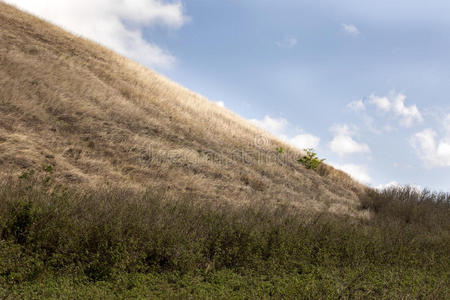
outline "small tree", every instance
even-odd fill
[[[305,153],[306,151],[306,155],[299,159],[297,161],[302,164],[308,169],[310,169],[317,170],[325,159],[319,159],[313,148],[304,149]]]

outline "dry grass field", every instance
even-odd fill
[[[0,171],[3,176],[19,176],[34,171],[38,174],[51,171],[54,183],[95,187],[101,185],[111,185],[144,190],[149,187],[164,191],[167,197],[178,198],[187,195],[203,200],[219,203],[248,204],[255,201],[277,203],[295,207],[305,211],[319,211],[363,216],[365,212],[358,211],[358,196],[365,192],[366,188],[353,180],[346,174],[327,166],[326,176],[305,168],[295,160],[302,156],[300,151],[287,145],[228,110],[176,84],[144,67],[90,41],[76,36],[48,23],[0,2]],[[275,149],[281,145],[287,151],[281,155]]]

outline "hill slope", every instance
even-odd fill
[[[58,28],[0,2],[0,298],[11,299],[85,299],[158,299],[162,298],[225,299],[450,299],[450,195],[399,187],[380,191],[367,188],[351,180],[347,175],[328,166],[315,172],[296,162],[301,153],[260,130],[238,116],[146,69],[95,44],[67,33]],[[276,146],[284,146],[286,153],[277,153]]]
[[[2,176],[19,175],[32,170],[54,170],[54,180],[66,184],[95,186],[106,182],[141,189],[149,186],[167,191],[168,196],[192,195],[196,198],[220,202],[247,203],[253,201],[271,201],[295,206],[300,208],[341,213],[358,214],[358,194],[365,192],[365,187],[351,180],[349,176],[328,166],[326,177],[304,168],[295,160],[302,155],[299,151],[288,146],[229,111],[143,67],[96,44],[68,33],[48,23],[0,2],[0,170]],[[274,150],[280,145],[287,149],[286,153],[280,154]]]

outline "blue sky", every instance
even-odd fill
[[[330,163],[349,172],[358,179],[373,186],[384,185],[393,182],[418,185],[438,190],[450,191],[450,17],[450,1],[394,1],[326,0],[294,1],[232,0],[222,1],[200,0],[172,1],[140,0],[67,0],[7,0],[70,30],[95,40],[162,73],[177,82],[217,102],[222,102],[227,108],[300,148],[312,146]]]

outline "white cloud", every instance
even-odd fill
[[[283,118],[273,118],[267,115],[266,115],[263,120],[251,119],[250,122],[259,127],[275,135],[282,135],[288,124],[287,120]]]
[[[371,182],[371,178],[368,172],[368,167],[364,165],[348,164],[341,164],[343,165],[331,163],[331,165],[335,168],[343,171],[350,175],[353,178],[360,182],[365,184],[369,184]]]
[[[176,29],[183,25],[188,19],[184,14],[181,2],[166,3],[159,0],[69,0],[44,0],[40,1],[30,0],[6,0],[6,1],[54,23],[72,32],[95,41],[141,63],[154,67],[167,68],[173,65],[175,58],[157,46],[145,40],[143,36],[142,27],[159,24],[167,27]]]
[[[215,102],[216,104],[217,105],[220,107],[225,107],[225,105],[223,101],[219,101]]]
[[[344,31],[349,34],[352,35],[356,36],[360,34],[360,32],[356,26],[352,24],[343,24],[345,23],[341,24],[341,25]]]
[[[373,94],[369,98],[368,102],[374,105],[381,111],[387,113],[391,113],[399,119],[399,124],[404,127],[411,127],[415,121],[419,122],[423,122],[423,118],[421,113],[416,105],[406,106],[404,103],[406,99],[406,96],[400,93],[391,93],[390,97],[379,97]]]
[[[366,144],[356,142],[352,137],[354,135],[354,131],[349,128],[349,126],[344,124],[345,125],[333,125],[330,129],[335,135],[329,145],[331,150],[341,156],[349,154],[364,153],[369,153],[371,148]]]
[[[393,181],[391,182],[390,182],[386,184],[381,184],[376,186],[375,188],[379,190],[382,190],[394,187],[398,187],[402,186],[398,183],[399,182]]]
[[[309,134],[299,134],[301,135],[297,135],[287,141],[290,143],[290,144],[299,149],[316,148],[317,148],[320,142],[320,138],[316,136]]]
[[[446,166],[450,166],[450,141],[446,140],[443,140],[439,142],[436,154],[441,160],[441,164],[445,164]]]
[[[339,155],[343,156],[343,155],[359,153],[368,153],[370,152],[370,148],[365,144],[361,144],[352,139],[352,137],[348,136],[337,136],[335,137],[334,137],[330,144],[330,146],[331,150]]]
[[[301,150],[307,148],[317,148],[320,143],[320,138],[311,134],[303,132],[302,129],[300,134],[290,137],[286,132],[289,126],[289,122],[283,118],[273,118],[267,115],[261,120],[254,119],[248,120],[253,124],[275,135],[282,140]]]
[[[364,103],[363,100],[359,99],[361,100],[354,101],[348,104],[347,105],[348,108],[356,112],[360,112],[365,110],[366,108]]]
[[[414,121],[415,120],[419,122],[422,122],[423,120],[422,116],[416,105],[412,105],[408,107],[406,106],[405,106],[404,102],[406,98],[406,96],[402,94],[399,94],[394,97],[392,105],[393,105],[393,110],[396,115],[401,117],[400,124],[406,127],[410,127]]]
[[[436,132],[431,129],[427,129],[425,130],[417,133],[413,136],[413,140],[412,141],[415,147],[419,149],[426,155],[428,155],[435,152],[436,150],[436,141],[435,143]]]
[[[426,129],[424,130],[413,135],[413,136],[410,140],[411,145],[415,148],[420,159],[424,161],[426,165],[425,166],[430,168],[433,167],[450,167],[450,138],[446,137],[437,140],[437,134],[434,130],[430,129]]]
[[[379,109],[386,112],[390,110],[391,108],[391,104],[390,100],[386,97],[379,97],[373,94],[370,96],[369,97],[369,103],[376,105],[378,109]]]
[[[350,136],[355,134],[356,129],[355,127],[351,128],[346,124],[335,124],[330,127],[330,131],[336,135],[337,136],[342,135],[346,135]]]
[[[279,41],[275,43],[278,47],[283,48],[291,48],[297,45],[298,43],[297,39],[293,37],[288,37],[281,41]]]

